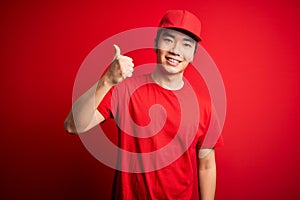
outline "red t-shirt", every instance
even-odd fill
[[[186,79],[184,87],[179,90],[173,91],[165,89],[153,82],[151,75],[144,75],[137,77],[133,77],[125,80],[112,89],[105,97],[98,108],[101,114],[107,119],[112,117],[115,121],[119,128],[117,145],[124,151],[119,153],[118,164],[114,181],[113,194],[113,199],[139,200],[148,199],[177,199],[199,199],[198,186],[197,153],[200,148],[213,148],[222,144],[222,141],[219,136],[220,132],[217,121],[213,111],[207,89],[199,81],[201,80]],[[208,137],[207,132],[209,126],[215,126],[211,129],[215,132]],[[133,157],[127,155],[125,152],[136,153]]]

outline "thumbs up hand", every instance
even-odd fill
[[[134,66],[132,58],[125,56],[121,55],[120,48],[116,45],[114,45],[115,51],[114,59],[113,60],[108,71],[107,70],[107,75],[113,85],[117,84],[121,82],[128,77],[131,77],[134,69],[133,68]]]

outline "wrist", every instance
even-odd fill
[[[107,73],[98,81],[98,87],[106,87],[110,88],[114,86],[115,85],[112,80],[111,76]]]

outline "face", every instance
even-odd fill
[[[196,41],[187,35],[178,31],[170,29],[163,29],[157,39],[156,49],[157,57],[157,61],[162,72],[170,74],[181,74],[185,70],[188,65],[193,59],[196,46]]]

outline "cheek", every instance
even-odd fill
[[[194,55],[195,54],[187,54],[189,55],[185,55],[185,60],[190,63],[191,62],[193,61]]]
[[[157,58],[160,58],[161,59],[165,57],[166,53],[167,52],[160,49],[157,49],[156,52]]]
[[[170,48],[166,45],[158,45],[158,49],[162,51],[168,51]]]
[[[158,63],[162,63],[163,59],[164,55],[163,57],[163,54],[160,49],[156,49],[156,58]]]

